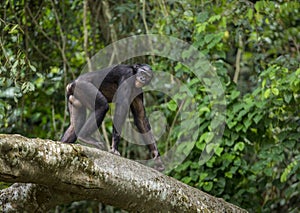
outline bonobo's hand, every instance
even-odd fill
[[[158,151],[152,151],[151,154],[153,158],[154,162],[154,166],[153,168],[159,171],[164,171],[165,168],[162,161],[161,162],[161,158]]]
[[[115,154],[116,155],[120,156],[120,155],[119,151],[114,148],[112,148],[110,152],[111,153]]]

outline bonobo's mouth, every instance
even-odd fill
[[[137,80],[135,82],[135,86],[136,88],[140,88],[144,86],[145,85],[141,82]]]

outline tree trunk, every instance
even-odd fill
[[[44,212],[54,207],[59,204],[66,203],[78,200],[96,200],[105,204],[116,206],[129,211],[140,212],[221,212],[246,212],[246,211],[223,200],[209,195],[199,190],[182,183],[157,171],[131,160],[120,157],[104,151],[80,145],[66,144],[49,140],[37,139],[30,139],[17,135],[0,135],[0,181],[16,183],[10,187],[1,191],[0,196],[0,211],[5,212]]]

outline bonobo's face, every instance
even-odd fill
[[[152,70],[150,66],[145,64],[141,65],[138,65],[137,69],[135,85],[136,88],[140,88],[150,83],[151,80],[153,76]]]

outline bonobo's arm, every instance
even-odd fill
[[[164,166],[161,160],[159,151],[158,151],[154,136],[153,135],[151,129],[150,124],[146,116],[146,114],[143,102],[143,93],[142,93],[136,97],[131,104],[130,108],[134,117],[134,121],[139,131],[142,135],[143,142],[146,143],[153,158],[155,163],[154,168],[160,171],[164,171]]]
[[[156,158],[160,155],[159,154],[154,137],[151,130],[150,124],[146,116],[146,114],[143,102],[143,93],[141,93],[134,99],[130,107],[134,118],[134,122],[142,136],[144,143],[146,143],[151,153],[152,157]]]

